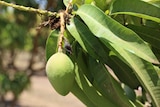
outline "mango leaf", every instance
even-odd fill
[[[160,7],[160,0],[141,0],[147,2],[158,7]]]
[[[93,1],[94,0],[85,0],[85,4],[91,4]]]
[[[135,89],[139,86],[140,86],[140,82],[139,81],[135,75],[133,70],[126,64],[115,55],[110,55],[109,59],[108,63],[109,61],[108,65],[114,72],[115,74],[121,82],[129,86],[130,88]]]
[[[72,35],[78,42],[84,50],[90,54],[90,55],[96,59],[98,59],[105,62],[108,60],[109,49],[105,48],[104,47],[104,46],[97,37],[94,36],[85,24],[84,24],[79,20],[77,18],[73,18],[72,20],[71,18],[71,22],[69,26],[68,24],[67,27],[68,30]]]
[[[95,5],[100,8],[100,9],[104,11],[107,10],[107,5],[109,1],[110,3],[110,0],[93,0],[95,1]]]
[[[110,49],[111,47],[113,51],[115,49],[115,51],[114,51],[116,54],[120,59],[122,58],[124,62],[130,66],[134,71],[135,74],[141,83],[141,84],[149,94],[151,96],[153,105],[156,107],[159,107],[160,105],[160,78],[158,76],[157,72],[152,64],[138,57],[133,54],[128,52],[120,47],[115,45],[111,43],[110,44]],[[116,46],[118,48],[115,48]],[[114,46],[114,49],[113,48]]]
[[[160,31],[159,31],[155,29],[150,28],[143,26],[128,25],[127,27],[131,29],[137,33],[142,39],[149,43],[153,46],[159,49],[160,49]]]
[[[93,0],[72,0],[72,4],[75,4],[79,6],[85,3],[85,4],[89,4],[93,2]],[[67,8],[67,6],[70,0],[63,0],[63,2]]]
[[[89,68],[88,72],[90,72],[93,76],[94,78],[93,83],[96,88],[99,89],[99,90],[102,94],[103,95],[110,99],[116,104],[120,107],[133,107],[133,106],[126,95],[126,94],[122,88],[119,82],[118,82],[114,79],[106,68],[102,63],[96,61],[92,58],[90,56],[89,61]],[[118,101],[114,100],[116,99],[120,99]]]
[[[132,105],[131,103],[125,94],[119,82],[116,81],[111,75],[102,63],[99,62],[88,54],[84,53],[85,52],[80,51],[78,57],[75,59],[78,61],[76,61],[79,67],[83,71],[87,78],[90,77],[89,80],[93,85],[102,95],[103,96],[105,96],[106,100],[106,102],[109,101],[108,104],[109,106],[110,103],[115,105],[119,107],[132,107]],[[119,99],[118,101],[114,99]],[[99,106],[101,106],[100,104]]]
[[[160,29],[160,24],[150,20],[146,20],[144,24],[145,24],[145,26],[155,29],[158,29],[156,30]]]
[[[160,0],[151,0],[148,2],[160,8]]]
[[[97,89],[96,91],[96,89],[89,81],[83,73],[84,72],[80,69],[79,68],[79,72],[76,73],[76,75],[78,78],[80,82],[79,83],[81,86],[83,90],[83,91],[87,96],[93,103],[95,106],[96,107],[100,106],[101,107],[107,107],[105,106],[113,107],[117,107],[114,103],[109,100],[107,99],[109,98],[106,98],[99,93]]]
[[[85,0],[72,0],[72,4],[75,4],[79,6],[83,4],[84,4]],[[71,1],[69,0],[63,0],[64,5],[67,7],[69,2]]]
[[[117,45],[129,52],[134,54],[150,62],[154,63],[159,64],[159,63],[155,56],[148,45],[145,44],[145,43],[136,33],[120,24],[114,20],[104,14],[101,10],[94,6],[90,5],[82,5],[78,10],[76,14],[80,16],[85,23],[89,28],[93,34],[101,40],[104,44],[107,42],[109,42]]]
[[[132,89],[128,86],[124,84],[122,84],[122,88],[123,88],[126,94],[131,101],[135,102],[136,98],[136,95],[133,89]]]
[[[50,57],[51,56],[55,53],[56,53],[57,49],[57,43],[59,32],[58,30],[53,30],[55,31],[52,31],[50,35],[49,35],[47,39],[46,45],[45,49],[46,47],[46,59],[47,61]]]
[[[160,49],[153,47],[152,48],[152,49],[155,55],[160,62]]]
[[[156,6],[146,2],[139,0],[131,0],[133,1],[127,0],[115,0],[112,5],[110,10],[110,14],[112,15],[117,14],[125,14],[132,15],[146,19],[147,19],[160,23],[160,8]]]
[[[63,4],[67,7],[68,4],[70,0],[63,0]]]

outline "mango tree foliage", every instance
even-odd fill
[[[152,107],[160,107],[160,47],[160,9],[159,0],[72,0],[71,4],[69,0],[63,0],[64,5],[66,6],[68,10],[64,12],[67,17],[65,17],[65,23],[62,23],[62,18],[61,14],[54,19],[58,20],[56,24],[60,23],[59,27],[51,32],[46,42],[46,58],[48,62],[49,58],[58,51],[59,53],[59,47],[61,47],[61,52],[66,53],[67,55],[72,61],[74,65],[75,76],[73,85],[70,90],[73,94],[87,106],[90,107],[141,107],[145,106],[145,102],[149,103]],[[137,90],[141,92],[142,95],[138,96],[136,92]],[[141,88],[143,90],[138,90]],[[65,26],[61,25],[65,24]],[[63,38],[60,36],[64,36]]]
[[[70,42],[72,46],[73,52],[70,57],[76,64],[80,70],[75,72],[82,72],[85,77],[90,83],[90,87],[95,87],[91,90],[96,90],[102,98],[108,102],[105,106],[109,106],[134,107],[141,107],[145,105],[144,103],[148,98],[152,98],[150,104],[155,107],[160,107],[160,65],[160,52],[159,48],[160,44],[159,37],[160,39],[160,12],[159,1],[149,0],[142,0],[89,0],[73,0],[73,7],[72,16],[70,20],[70,24],[66,26],[66,38],[68,39],[73,38]],[[95,97],[96,93],[91,96],[89,92],[85,93],[87,89],[83,87],[84,80],[80,78],[82,74],[77,74],[76,81],[79,86],[89,98],[90,101],[97,107],[99,106],[104,107],[103,103],[95,103],[91,97]],[[143,93],[140,99],[137,95],[134,90],[138,90],[138,86],[142,88],[143,92],[149,94],[149,97],[145,96]],[[65,5],[67,6],[69,0],[64,0]],[[79,97],[78,97],[84,104],[88,105]],[[46,51],[48,56],[50,53],[50,51]],[[49,47],[49,42],[47,42],[46,46]],[[113,71],[114,76],[109,72]]]

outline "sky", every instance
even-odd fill
[[[47,2],[47,0],[35,0],[39,5],[40,10],[41,9],[45,9]]]

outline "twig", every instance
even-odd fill
[[[56,13],[54,12],[49,11],[45,10],[37,9],[31,7],[27,7],[19,5],[14,4],[12,3],[8,3],[4,1],[0,1],[0,5],[9,6],[19,10],[24,11],[32,12],[40,14],[49,16],[56,15]]]
[[[61,11],[59,14],[60,18],[60,32],[58,44],[58,52],[62,52],[63,48],[62,50],[62,44],[64,39],[65,25],[65,16],[68,15],[69,9],[72,4],[72,0],[70,0],[65,11]]]
[[[65,13],[68,13],[70,7],[72,3],[72,0],[70,0],[66,8]]]
[[[62,44],[64,37],[65,25],[64,16],[64,12],[63,11],[59,13],[60,17],[60,33],[58,45],[58,52],[62,52]]]

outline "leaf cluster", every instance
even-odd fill
[[[72,10],[72,16],[70,24],[66,26],[66,30],[65,35],[67,39],[68,39],[72,46],[73,52],[70,56],[73,61],[77,64],[80,70],[86,77],[92,86],[104,97],[115,104],[115,106],[128,107],[136,106],[141,107],[148,101],[152,106],[156,107],[160,107],[160,75],[159,70],[160,62],[159,49],[160,43],[159,39],[160,33],[160,8],[159,1],[153,1],[129,0],[73,0]],[[58,39],[57,35],[59,35],[58,31],[54,30],[48,38],[46,45],[46,55],[47,59],[58,50],[56,48],[56,43]],[[138,90],[138,86],[143,89],[142,96],[137,96],[134,90]],[[148,93],[152,101],[150,102],[148,97],[143,93]],[[67,7],[68,3],[68,0],[64,0],[64,3]],[[89,97],[90,101],[94,100]],[[115,98],[119,100],[120,101],[115,101]],[[80,84],[79,87],[83,87]],[[113,71],[113,74],[110,72]],[[79,83],[77,78],[78,85]],[[65,45],[64,48],[65,51]]]

